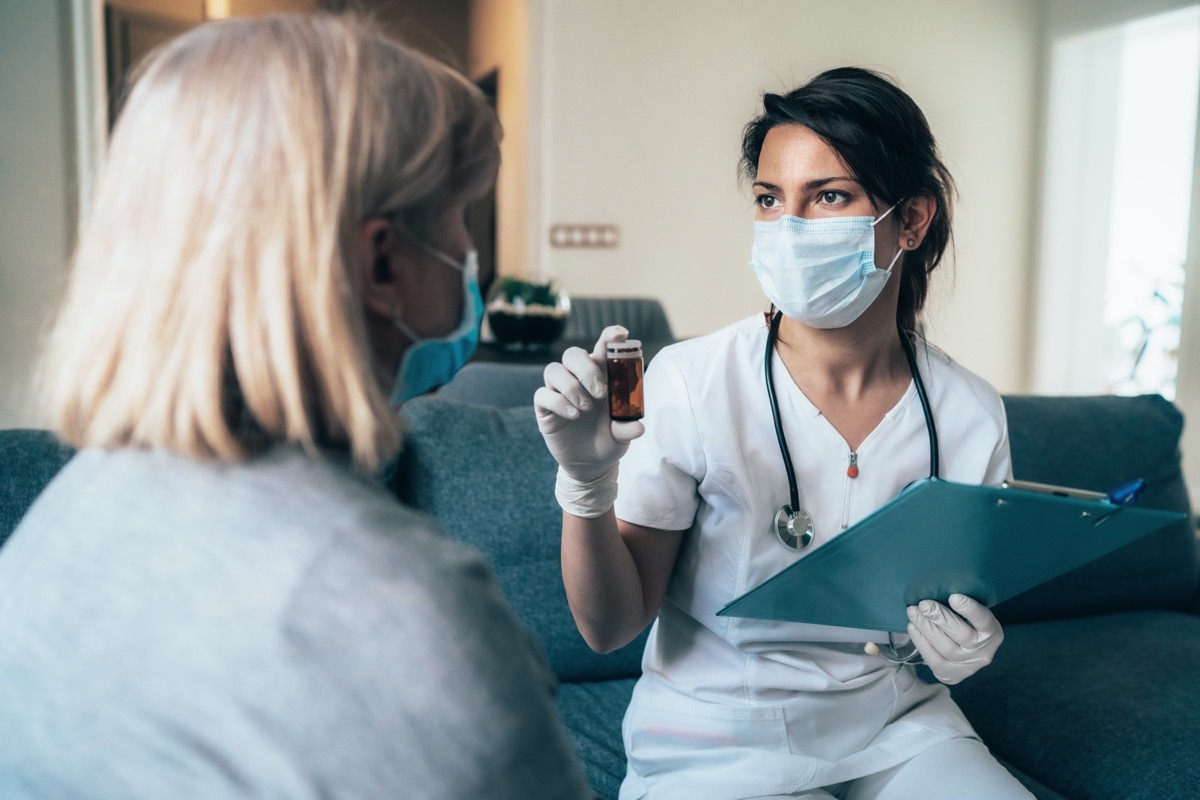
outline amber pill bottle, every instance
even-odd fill
[[[644,363],[640,340],[627,340],[622,342],[609,342],[607,346],[607,369],[610,415],[614,421],[629,421],[641,419],[644,415],[644,400],[643,383]]]

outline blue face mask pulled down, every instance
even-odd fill
[[[443,263],[461,272],[463,277],[463,316],[458,325],[446,335],[422,340],[396,314],[392,322],[414,342],[405,352],[400,363],[390,398],[391,405],[398,405],[448,383],[469,360],[477,347],[480,327],[484,313],[484,304],[478,281],[478,256],[474,249],[470,250],[462,264],[441,252],[429,247],[423,247],[426,251]]]

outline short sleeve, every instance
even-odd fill
[[[1013,477],[1006,411],[1001,398],[996,394],[996,408],[994,412],[998,417],[1000,433],[988,463],[986,473],[981,485],[990,486],[997,486]]]
[[[927,382],[938,395],[934,401],[938,427],[940,451],[944,462],[943,477],[965,483],[996,487],[1013,477],[1006,408],[1002,396],[993,385],[956,362],[943,352],[930,346],[930,363],[934,369]]]
[[[619,489],[615,509],[618,518],[634,524],[665,530],[685,530],[692,526],[699,504],[698,487],[704,476],[705,458],[689,386],[680,367],[668,350],[658,355],[646,373],[645,395],[646,401],[645,434],[632,442],[619,467]]]

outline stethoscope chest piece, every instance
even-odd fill
[[[789,549],[796,551],[804,549],[812,542],[814,535],[814,526],[812,518],[805,509],[801,508],[794,511],[790,505],[784,505],[779,508],[775,516],[774,523],[776,534],[782,544]]]
[[[782,544],[793,551],[802,550],[812,542],[814,535],[814,523],[809,513],[800,506],[797,480],[788,447],[775,392],[772,365],[776,340],[783,313],[776,311],[770,321],[764,356],[765,386],[781,457],[786,471],[791,503],[778,508],[774,520],[775,533]],[[937,478],[939,474],[939,454],[936,429],[928,397],[919,371],[914,347],[910,337],[897,322],[898,331],[924,415],[929,438],[930,458],[930,478]]]

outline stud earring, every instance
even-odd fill
[[[907,239],[906,243],[909,248],[913,248],[915,245],[915,239],[911,237]]]

